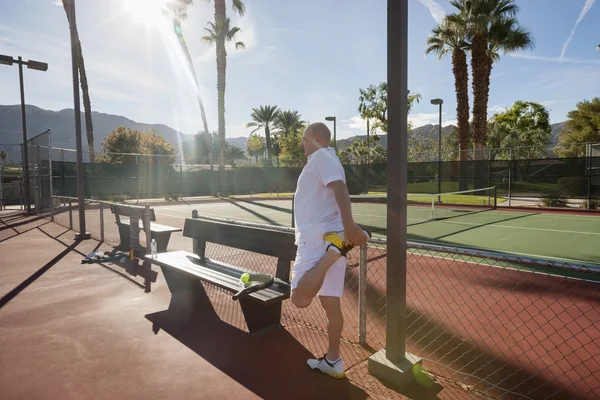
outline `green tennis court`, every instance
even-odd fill
[[[600,216],[590,215],[570,215],[539,212],[522,212],[494,209],[483,204],[477,207],[434,207],[433,214],[436,219],[432,219],[432,210],[429,200],[422,203],[409,205],[407,218],[409,240],[446,245],[450,245],[495,251],[528,257],[539,257],[558,261],[600,265]],[[247,198],[242,200],[200,204],[156,207],[156,214],[180,219],[190,218],[192,209],[197,209],[199,214],[236,220],[286,226],[290,226],[292,219],[292,199],[268,200],[254,200]],[[365,202],[353,203],[353,214],[358,223],[372,230],[377,237],[386,235],[386,203]],[[484,199],[475,199],[476,204],[483,203]],[[432,196],[424,195],[425,200]]]

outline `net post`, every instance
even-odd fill
[[[497,187],[494,186],[493,192],[494,204],[494,210],[498,209],[497,208]]]
[[[359,344],[366,345],[366,330],[367,308],[367,244],[365,244],[360,246],[359,266],[359,290],[358,294],[359,312]]]

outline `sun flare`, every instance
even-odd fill
[[[154,26],[163,16],[162,12],[165,6],[168,2],[168,0],[125,0],[125,9],[132,17],[132,21],[135,23],[142,23],[148,26]]]

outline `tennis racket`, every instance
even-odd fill
[[[233,300],[238,300],[240,297],[248,294],[265,288],[271,285],[274,281],[274,276],[267,274],[250,274],[250,281],[240,290],[232,296]]]

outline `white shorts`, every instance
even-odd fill
[[[305,242],[298,244],[296,258],[292,270],[292,277],[291,282],[292,290],[296,288],[301,278],[307,271],[316,266],[319,261],[326,253],[329,243],[322,240],[314,240],[316,241]],[[317,295],[321,296],[342,297],[344,286],[347,258],[342,256],[331,266],[325,276],[323,284]]]

